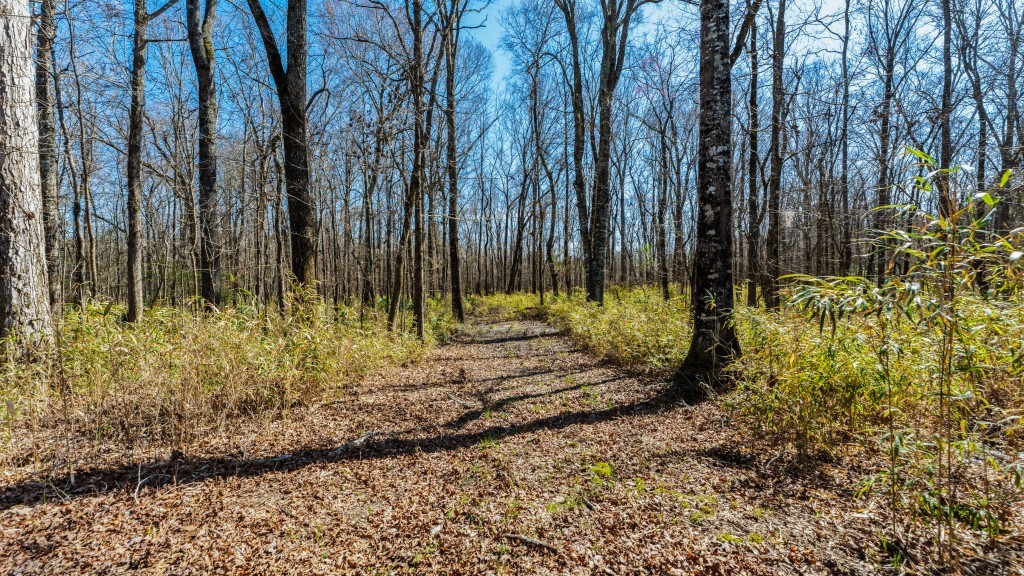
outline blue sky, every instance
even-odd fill
[[[468,26],[483,26],[468,30],[468,33],[485,46],[492,52],[495,67],[493,82],[497,87],[501,85],[509,69],[509,60],[507,56],[500,48],[501,29],[500,16],[505,7],[511,4],[514,0],[492,0],[490,4],[482,13],[469,16],[464,23]]]
[[[500,89],[510,68],[510,60],[500,47],[501,31],[501,12],[517,0],[491,0],[489,6],[480,13],[467,16],[465,22],[467,26],[481,26],[466,31],[491,51],[494,59],[494,77],[492,81],[496,89]],[[641,23],[630,35],[635,38],[644,32],[645,28],[658,21],[665,21],[678,14],[680,10],[696,10],[680,2],[668,0],[656,4],[645,6],[642,10],[643,14]],[[812,8],[815,4],[821,7],[821,15],[834,15],[841,14],[845,0],[813,0],[809,2],[799,2],[789,10],[791,15],[788,20],[798,20],[797,14]],[[824,44],[830,47],[836,43],[836,38],[829,35],[821,36],[821,30],[813,29],[804,32],[810,36],[804,41]],[[762,10],[761,18],[767,17]],[[740,0],[732,0],[732,4]]]

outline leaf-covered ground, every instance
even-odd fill
[[[239,426],[229,437],[209,438],[181,452],[141,461],[111,458],[93,468],[42,480],[23,471],[6,471],[0,481],[0,570],[9,574],[419,574],[874,574],[888,569],[876,535],[885,517],[879,508],[852,497],[853,479],[825,464],[812,474],[787,474],[767,456],[743,450],[738,431],[716,402],[666,401],[663,385],[635,380],[583,352],[543,323],[483,321],[468,327],[452,344],[436,349],[426,361],[369,380],[337,402],[298,409],[281,419]],[[978,550],[970,566],[1001,572],[1020,565],[1020,542],[991,551]]]

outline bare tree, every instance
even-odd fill
[[[199,219],[201,295],[209,306],[221,306],[220,281],[220,214],[217,187],[217,135],[218,113],[217,91],[213,42],[213,28],[216,17],[217,0],[206,0],[204,11],[200,14],[199,0],[186,0],[187,24],[189,44],[197,76],[199,111]]]
[[[15,346],[26,347],[51,341],[53,330],[47,275],[42,193],[40,181],[39,134],[33,96],[36,73],[32,51],[32,23],[28,0],[10,0],[0,6],[0,78],[5,78],[0,84],[0,337],[14,337],[20,340]]]
[[[49,299],[54,312],[58,315],[61,308],[61,275],[59,254],[60,214],[57,175],[56,130],[54,112],[53,47],[56,32],[55,17],[55,0],[43,0],[40,6],[36,56],[36,96],[39,130],[39,163],[43,205],[43,219],[45,236]]]
[[[688,353],[677,375],[677,381],[686,382],[695,378],[703,382],[714,381],[728,361],[739,354],[739,342],[729,321],[733,309],[732,228],[732,157],[731,70],[729,38],[729,6],[727,0],[701,0],[700,77],[700,117],[697,186],[697,241],[693,275],[693,333]]]
[[[128,300],[127,321],[138,322],[142,316],[144,304],[143,269],[142,176],[142,153],[146,98],[145,91],[146,69],[148,44],[147,29],[150,22],[175,4],[178,0],[171,0],[151,14],[147,10],[146,0],[134,0],[134,33],[132,47],[132,63],[130,83],[131,101],[126,161],[128,196],[127,268],[128,272]]]
[[[299,285],[308,286],[316,280],[315,257],[317,218],[313,196],[310,188],[310,173],[307,125],[307,0],[287,0],[286,53],[287,69],[282,58],[274,32],[259,0],[248,0],[248,4],[263,43],[269,68],[277,91],[282,121],[285,179],[288,203],[292,265],[292,276]]]
[[[786,0],[779,0],[773,31],[772,70],[772,120],[770,142],[770,171],[768,183],[767,204],[768,224],[766,250],[766,272],[764,296],[766,306],[773,308],[778,305],[778,278],[780,274],[781,216],[780,198],[784,153],[782,139],[785,121],[785,109],[784,70],[786,39]]]

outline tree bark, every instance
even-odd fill
[[[612,0],[602,3],[603,25],[601,33],[602,55],[599,82],[597,107],[598,115],[598,137],[594,160],[594,175],[592,212],[590,216],[590,257],[587,268],[588,300],[603,304],[609,239],[609,222],[611,198],[610,189],[610,169],[612,134],[612,105],[615,91],[623,69],[630,22],[643,0]]]
[[[748,217],[747,246],[748,257],[747,278],[747,305],[753,307],[757,305],[757,286],[761,272],[759,253],[761,218],[760,219],[758,169],[759,159],[758,144],[760,128],[759,122],[758,83],[759,61],[757,43],[756,17],[750,24],[750,73],[748,103],[749,126],[748,135]]]
[[[842,42],[841,63],[841,69],[843,86],[842,91],[841,160],[841,173],[840,177],[842,212],[842,257],[841,274],[849,274],[852,266],[853,249],[852,224],[853,216],[850,210],[849,201],[850,196],[849,187],[849,156],[850,80],[848,58],[850,35],[850,18],[851,0],[846,0],[844,7],[844,33]]]
[[[458,183],[456,114],[455,74],[459,35],[458,27],[461,19],[461,0],[452,0],[448,8],[446,27],[445,59],[446,65],[446,97],[445,116],[447,132],[446,163],[449,208],[448,219],[448,238],[451,296],[453,317],[460,323],[465,321],[459,248],[459,215],[458,206],[459,196]]]
[[[696,380],[707,384],[717,381],[725,365],[741,351],[730,320],[733,307],[732,202],[731,160],[732,156],[731,71],[729,45],[729,8],[727,0],[701,0],[700,75],[700,110],[699,115],[697,241],[693,277],[693,331],[690,347],[676,379],[682,384],[691,384]]]
[[[221,303],[220,274],[220,213],[217,186],[217,136],[218,110],[215,59],[212,36],[216,12],[217,0],[206,0],[205,11],[200,15],[199,0],[186,0],[188,39],[197,77],[199,110],[198,117],[199,139],[199,258],[201,295],[208,306],[219,307]]]
[[[557,7],[562,11],[566,24],[569,40],[571,56],[572,82],[570,89],[573,124],[572,154],[573,178],[573,190],[575,194],[583,262],[589,267],[592,242],[590,224],[590,215],[585,184],[583,159],[586,147],[586,120],[584,102],[581,60],[577,27],[577,9],[575,0],[555,0]],[[592,292],[589,274],[586,274],[585,281],[588,298]]]
[[[128,229],[127,238],[128,297],[127,321],[136,322],[141,320],[144,304],[143,266],[142,193],[142,148],[145,108],[145,79],[147,55],[147,29],[149,17],[145,0],[135,0],[134,13],[134,35],[132,47],[133,60],[130,80],[131,102],[129,116],[129,130],[127,148],[126,169],[128,193],[127,204]]]
[[[291,270],[295,283],[308,288],[316,279],[315,254],[317,223],[316,206],[309,186],[310,178],[306,107],[307,59],[307,0],[287,0],[286,50],[287,68],[282,58],[272,29],[259,0],[247,0],[261,37],[277,92],[282,116],[282,130],[285,161],[284,170],[285,174],[292,262]]]
[[[39,138],[39,164],[47,266],[48,290],[52,313],[59,316],[62,297],[62,275],[59,268],[61,247],[59,243],[60,225],[59,196],[57,176],[56,132],[54,110],[54,80],[52,76],[53,58],[53,44],[56,33],[56,26],[54,20],[55,0],[43,0],[40,7],[36,57],[36,102],[38,114]]]
[[[772,66],[772,120],[770,150],[771,163],[769,176],[767,206],[768,217],[766,279],[764,298],[767,308],[774,308],[778,306],[778,279],[781,273],[780,250],[781,239],[780,206],[781,180],[783,165],[782,134],[784,127],[784,92],[785,22],[786,0],[780,0],[776,17],[773,39]]]
[[[39,133],[33,96],[35,73],[32,46],[32,21],[28,0],[3,0],[0,4],[0,78],[5,79],[0,84],[0,338],[13,337],[18,340],[12,345],[23,350],[51,343],[53,335],[46,256],[42,191],[40,182]]]
[[[941,4],[943,23],[943,86],[941,99],[940,122],[940,148],[939,169],[951,169],[952,159],[951,125],[952,107],[952,79],[953,71],[951,54],[952,48],[951,28],[952,30],[950,0],[942,0]],[[937,179],[939,198],[939,213],[942,218],[949,218],[956,209],[954,200],[951,195],[949,172],[940,172]]]

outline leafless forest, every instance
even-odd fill
[[[131,320],[152,304],[275,307],[293,284],[311,284],[328,303],[422,302],[427,295],[586,289],[590,299],[601,301],[608,283],[658,283],[691,289],[691,279],[708,277],[699,240],[701,210],[722,210],[713,222],[723,247],[712,250],[720,284],[748,284],[747,300],[777,304],[778,276],[793,273],[882,276],[893,271],[864,242],[895,217],[872,208],[910,203],[937,214],[946,196],[952,210],[993,186],[1019,161],[1024,135],[1019,109],[1022,9],[1013,2],[809,2],[718,5],[715,20],[683,2],[502,2],[497,9],[485,3],[290,2],[286,5],[178,1],[163,5],[53,1],[31,6],[6,6],[5,66],[16,66],[5,85],[5,150],[26,138],[17,115],[38,120],[40,202],[5,177],[5,204],[21,203],[42,222],[51,305],[104,297],[127,303]],[[897,185],[927,172],[905,146],[935,155],[942,167],[967,166],[950,193],[908,192]],[[708,80],[704,96],[722,102],[700,125],[701,22],[723,36],[705,50],[707,75],[715,58],[731,72]],[[1010,193],[998,204],[992,225],[1007,230],[1020,223],[1019,199]],[[499,29],[504,75],[496,77],[493,54],[476,37],[484,28]],[[700,162],[702,142],[718,157],[719,173]],[[701,168],[723,189],[702,197]],[[6,168],[29,164],[15,156],[5,156]]]
[[[802,501],[790,484],[835,491],[838,534],[871,534],[834,552],[793,532],[764,538],[750,526],[734,543],[725,505],[676,500],[679,510],[629,508],[629,498],[661,498],[652,479],[637,488],[655,444],[600,453],[570,451],[583,488],[550,504],[550,494],[523,493],[547,520],[478,519],[492,551],[465,565],[432,552],[415,563],[386,545],[363,559],[310,571],[498,573],[629,572],[802,573],[854,573],[935,571],[1005,573],[1021,569],[1021,420],[1024,416],[1022,266],[1024,5],[1014,0],[206,0],[0,0],[0,380],[0,463],[11,470],[0,499],[0,536],[11,541],[11,573],[103,570],[84,555],[31,547],[29,520],[45,524],[52,489],[68,496],[60,506],[97,506],[99,477],[128,487],[117,506],[142,506],[177,482],[142,482],[186,461],[192,483],[241,482],[222,470],[249,466],[255,479],[272,469],[300,476],[309,462],[344,469],[357,449],[390,466],[436,440],[445,458],[511,436],[504,457],[549,460],[563,448],[524,436],[552,426],[529,423],[525,401],[560,383],[528,380],[552,326],[566,394],[574,377],[586,382],[579,396],[533,412],[570,427],[586,420],[601,437],[685,435],[689,457],[734,461],[739,510],[770,508],[752,495],[770,483],[785,502]],[[629,513],[664,529],[659,552],[637,552],[592,524],[583,537],[565,527],[567,500],[576,514]],[[289,429],[265,444],[259,460],[234,454],[236,428]],[[474,540],[442,522],[428,544],[454,554]],[[588,353],[619,364],[621,386],[582,373]],[[388,393],[397,412],[330,402]],[[815,515],[774,502],[779,517],[814,526]],[[509,410],[503,429],[475,429],[480,415]],[[705,560],[731,546],[744,552],[710,564],[681,552],[703,547]],[[682,546],[669,518],[710,539]],[[575,537],[605,542],[604,558],[573,549]],[[445,389],[400,388],[395,366],[411,381],[444,382]],[[485,367],[476,352],[506,354],[512,367]],[[766,563],[773,542],[803,555]],[[516,335],[525,321],[524,345],[509,344],[493,322]],[[507,389],[485,389],[475,370],[488,371]],[[225,560],[196,570],[253,571]],[[647,399],[635,377],[664,387]],[[419,420],[411,415],[433,402],[449,403]],[[289,548],[271,572],[292,572]],[[391,541],[422,548],[421,533]],[[696,453],[706,439],[725,452]],[[401,533],[427,520],[398,521]]]

